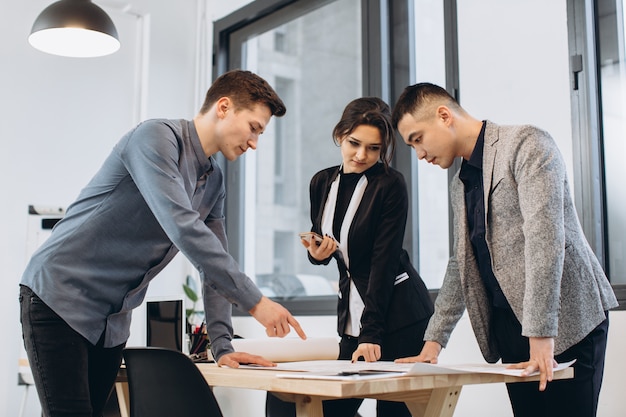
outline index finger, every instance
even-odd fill
[[[544,391],[547,385],[548,379],[548,373],[545,367],[540,366],[539,369],[540,374],[539,391]]]
[[[531,361],[522,362],[515,364],[509,366],[510,369],[522,369],[521,376],[525,377],[530,375],[535,372],[539,372],[540,377],[539,384],[539,390],[544,391],[546,387],[548,378],[547,376],[545,367],[541,367],[541,363],[534,360],[529,360]]]
[[[540,383],[539,390],[543,391],[547,388],[547,383],[553,381],[553,370],[552,363],[539,362],[540,379]]]
[[[301,327],[299,323],[294,317],[290,315],[287,320],[289,324],[296,332],[302,340],[306,340],[307,337],[305,333]]]

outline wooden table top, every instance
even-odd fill
[[[215,386],[254,389],[268,391],[337,398],[356,397],[378,398],[387,394],[395,394],[440,388],[477,384],[538,381],[539,375],[521,378],[507,375],[480,373],[425,375],[407,375],[376,379],[332,380],[281,378],[276,375],[284,371],[269,369],[249,369],[245,368],[233,369],[225,367],[219,367],[213,363],[198,363],[198,367],[209,384]],[[555,372],[554,379],[564,379],[574,377],[572,367]]]

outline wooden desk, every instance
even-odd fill
[[[326,399],[348,398],[353,397],[379,399],[405,402],[414,417],[452,417],[463,385],[514,382],[539,381],[539,376],[521,378],[497,374],[487,374],[481,373],[408,376],[378,379],[350,380],[349,381],[278,378],[276,370],[262,370],[221,368],[213,363],[199,363],[197,365],[208,383],[213,386],[271,391],[281,399],[296,403],[296,413],[298,417],[323,417],[322,401]],[[116,382],[116,388],[122,417],[129,416],[128,390],[125,369],[121,369]],[[572,378],[574,373],[571,367],[555,372],[554,379]]]

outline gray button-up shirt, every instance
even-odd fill
[[[213,353],[216,358],[232,350],[231,302],[246,312],[259,302],[262,294],[227,252],[223,210],[225,192],[222,172],[213,158],[206,158],[192,120],[161,120],[144,121],[124,136],[114,148],[101,168],[68,208],[65,216],[54,228],[49,238],[33,255],[23,275],[21,283],[29,287],[74,329],[95,345],[105,331],[105,347],[122,344],[129,338],[131,310],[141,304],[150,281],[181,251],[199,271],[203,282],[204,304]]]

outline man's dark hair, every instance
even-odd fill
[[[216,101],[223,97],[229,97],[236,109],[246,109],[250,110],[257,104],[262,104],[267,106],[270,110],[272,115],[278,117],[283,116],[286,112],[286,108],[283,102],[273,88],[261,77],[249,71],[243,70],[231,70],[218,77],[208,90],[203,104],[200,110],[201,115],[206,113]]]
[[[405,88],[395,104],[392,115],[392,122],[394,129],[397,129],[398,123],[406,114],[410,114],[419,120],[424,117],[436,114],[430,111],[434,106],[445,105],[457,111],[463,111],[456,100],[443,88],[431,83],[418,83]]]

